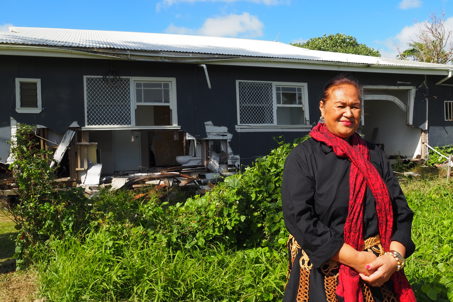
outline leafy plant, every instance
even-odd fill
[[[88,211],[87,202],[82,191],[77,189],[63,191],[57,190],[54,181],[54,169],[50,168],[49,151],[42,149],[32,127],[27,125],[19,125],[16,134],[16,139],[12,144],[12,153],[15,161],[10,166],[18,188],[18,204],[11,207],[10,211],[14,218],[18,232],[15,249],[18,267],[22,268],[31,261],[33,250],[35,246],[46,241],[51,237],[61,238],[66,234],[71,234],[80,230],[85,225]]]
[[[453,264],[453,259],[451,256],[453,252],[453,235],[451,232],[453,225],[453,218],[451,211],[453,204],[453,185],[450,183],[446,185],[445,180],[433,179],[424,179],[426,180],[414,181],[409,182],[403,186],[408,202],[415,214],[413,223],[412,236],[417,248],[415,253],[409,258],[406,273],[415,289],[418,301],[453,301],[453,272],[450,268]]]
[[[281,262],[282,258],[280,254],[267,248],[258,248],[239,251],[231,251],[218,244],[207,249],[170,249],[160,241],[150,240],[147,230],[141,227],[125,228],[105,226],[98,231],[90,232],[83,243],[77,238],[73,237],[52,241],[49,253],[54,260],[49,265],[39,266],[42,294],[50,301],[276,301],[281,299],[285,276],[286,262]]]
[[[318,37],[312,38],[303,43],[295,43],[292,45],[296,46],[315,50],[328,51],[343,53],[347,53],[354,54],[370,56],[380,57],[380,53],[379,51],[369,47],[367,45],[359,43],[355,37],[347,35],[340,33],[335,34],[325,35]]]
[[[431,166],[435,166],[434,165],[443,163],[447,161],[446,159],[435,152],[430,150],[429,157],[427,164]],[[444,145],[446,146],[442,146],[434,147],[435,150],[448,157],[449,155],[453,155],[453,145]]]

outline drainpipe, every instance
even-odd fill
[[[453,70],[450,69],[448,73],[448,74],[449,75],[437,82],[436,81],[436,85],[440,85],[451,78],[453,75]]]
[[[209,89],[211,89],[211,84],[207,68],[206,64],[200,64],[199,66],[203,68],[205,75],[207,83]]]

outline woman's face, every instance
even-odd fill
[[[348,138],[358,129],[361,115],[361,106],[360,93],[356,87],[351,84],[345,83],[330,87],[327,93],[328,97],[320,102],[320,110],[329,131],[334,134],[342,138]]]

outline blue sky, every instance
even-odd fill
[[[4,0],[0,7],[0,30],[5,30],[9,25],[18,26],[130,31],[164,33],[178,33],[248,38],[279,41],[287,43],[301,41],[326,34],[343,33],[356,37],[359,41],[379,50],[386,56],[394,56],[399,48],[403,50],[410,41],[414,39],[422,23],[427,20],[434,14],[439,15],[444,14],[448,27],[453,31],[453,0],[159,0],[155,1],[145,0],[130,0],[126,1],[106,0]]]

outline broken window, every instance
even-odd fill
[[[98,76],[87,76],[85,79],[86,101],[86,126],[115,126],[148,127],[177,125],[176,116],[176,82],[174,78],[145,78],[123,77],[117,79],[113,82]]]
[[[239,125],[304,125],[309,124],[308,105],[307,91],[305,83],[289,83],[269,82],[247,81],[238,81],[237,84],[239,119]]]
[[[37,113],[41,112],[42,108],[41,97],[41,86],[40,79],[24,78],[16,78],[16,111],[20,113]]]

